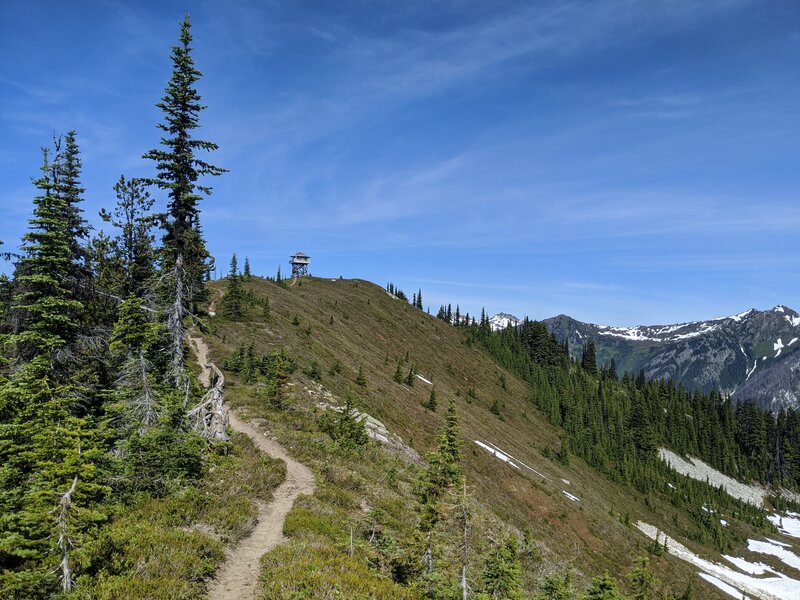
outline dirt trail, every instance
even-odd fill
[[[234,600],[254,598],[257,590],[260,570],[259,560],[262,555],[285,540],[282,533],[285,519],[298,494],[312,494],[314,490],[314,476],[308,467],[292,459],[281,445],[243,419],[234,411],[229,411],[230,425],[233,429],[250,437],[258,448],[272,457],[285,461],[287,468],[286,480],[274,491],[272,501],[267,504],[259,503],[257,523],[251,534],[228,552],[227,559],[209,588],[209,598],[213,600]],[[200,380],[204,386],[209,386],[210,372],[208,366],[208,348],[202,338],[194,337],[190,339],[202,369]]]

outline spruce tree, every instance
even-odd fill
[[[584,346],[582,355],[581,366],[589,373],[593,375],[597,375],[597,366],[596,353],[594,341],[588,340]]]
[[[649,600],[654,588],[660,584],[648,567],[649,559],[645,556],[639,556],[636,560],[636,567],[626,576],[630,582],[632,591],[631,600]]]
[[[64,217],[68,234],[68,242],[70,249],[70,270],[64,274],[73,293],[85,302],[89,294],[88,282],[90,275],[87,264],[88,258],[86,241],[89,233],[89,227],[82,214],[81,204],[83,200],[82,196],[85,190],[82,186],[80,179],[82,167],[79,148],[76,139],[76,132],[72,130],[65,135],[63,153],[60,149],[61,141],[56,140],[56,152],[62,155],[56,161],[59,165],[57,176],[55,180],[57,194],[62,198],[65,213]]]
[[[402,363],[398,362],[397,365],[393,378],[396,383],[402,384],[404,380],[403,381],[403,377],[401,369],[401,364]]]
[[[251,273],[249,259],[246,255],[245,258],[242,276],[244,280],[249,280],[251,277]]]
[[[226,171],[201,159],[197,153],[218,149],[215,143],[193,137],[193,131],[199,127],[199,113],[205,108],[195,87],[202,73],[195,68],[190,45],[192,39],[188,14],[181,24],[179,44],[173,47],[171,57],[173,68],[171,77],[161,101],[156,106],[164,112],[164,121],[156,126],[165,133],[161,140],[161,147],[150,150],[142,156],[156,163],[157,176],[146,180],[167,192],[168,204],[164,241],[164,265],[172,274],[173,293],[168,314],[168,325],[171,335],[171,347],[175,382],[180,385],[185,377],[183,365],[184,343],[184,319],[194,307],[195,298],[202,290],[202,277],[207,268],[209,256],[201,233],[198,202],[201,198],[200,194],[210,195],[211,188],[198,182],[202,176],[219,176]]]
[[[109,345],[115,362],[114,367],[118,375],[115,385],[114,398],[119,404],[121,436],[125,437],[132,427],[143,433],[156,424],[161,412],[160,399],[162,391],[157,383],[166,367],[160,350],[163,340],[163,332],[159,324],[152,319],[152,314],[145,310],[143,299],[130,295],[119,307],[119,317],[113,329]]]
[[[624,600],[623,596],[618,590],[615,580],[609,576],[607,572],[604,575],[593,578],[587,592],[586,600]]]
[[[438,452],[443,458],[442,482],[446,485],[454,485],[458,483],[461,477],[460,462],[461,458],[460,449],[460,431],[455,401],[452,397],[448,402],[444,429],[439,437],[438,444]]]
[[[435,386],[433,386],[429,398],[423,405],[427,409],[435,412],[437,407],[437,402]]]
[[[458,420],[454,400],[451,399],[448,404],[445,426],[438,437],[436,451],[428,453],[426,457],[428,464],[427,468],[420,476],[417,492],[419,501],[420,521],[419,533],[424,537],[425,548],[424,555],[428,573],[432,572],[433,566],[431,534],[442,517],[442,504],[445,495],[461,482],[460,459],[460,444]]]
[[[39,192],[35,198],[30,230],[23,238],[23,256],[18,266],[13,307],[19,319],[19,330],[9,339],[17,349],[20,366],[0,388],[0,567],[8,573],[0,579],[0,597],[34,597],[50,595],[57,582],[55,572],[64,535],[69,535],[78,546],[88,528],[105,517],[92,509],[106,489],[97,483],[104,473],[99,465],[103,458],[95,421],[78,402],[84,393],[65,366],[63,358],[76,337],[83,307],[67,286],[65,275],[77,272],[79,263],[73,253],[75,229],[72,225],[70,206],[62,187],[57,183],[62,165],[58,161],[51,163],[45,149],[41,176],[34,183]],[[73,503],[68,531],[66,521],[59,533],[52,519],[62,497],[69,493]],[[70,569],[62,571],[62,589],[71,589]]]
[[[572,589],[572,583],[571,576],[569,571],[564,571],[560,573],[555,573],[545,576],[539,583],[541,589],[543,594],[543,598],[547,600],[571,600],[574,596]]]
[[[367,381],[364,375],[363,370],[363,366],[360,366],[358,372],[357,376],[355,380],[355,383],[361,387],[366,387],[367,383]]]
[[[48,354],[73,342],[77,334],[83,306],[73,295],[64,282],[63,274],[73,272],[77,269],[72,252],[73,246],[69,219],[69,206],[58,190],[55,182],[58,177],[60,165],[49,161],[49,150],[43,149],[42,176],[33,182],[39,193],[34,199],[33,218],[29,221],[30,231],[23,236],[23,255],[17,267],[13,308],[18,335],[14,338],[20,358],[29,359],[37,355]]]
[[[238,273],[237,260],[236,254],[234,253],[231,260],[229,274],[226,280],[227,285],[226,290],[221,302],[223,315],[230,318],[237,318],[242,316],[244,296],[242,288],[241,279]]]
[[[113,290],[126,299],[131,293],[140,297],[144,296],[151,286],[155,271],[156,251],[154,247],[155,239],[153,231],[157,224],[158,216],[151,212],[155,200],[150,195],[143,180],[134,178],[127,181],[123,174],[114,186],[117,202],[113,212],[102,209],[99,214],[103,220],[118,229],[118,235],[112,240],[110,245],[121,270],[120,290]]]
[[[521,600],[523,596],[522,575],[522,570],[519,559],[517,537],[511,534],[491,551],[486,560],[483,573],[484,591],[489,598],[508,600]]]
[[[405,384],[411,387],[413,387],[415,378],[415,370],[414,365],[411,365],[411,366],[405,379]]]

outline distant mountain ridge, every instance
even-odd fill
[[[751,309],[733,316],[677,324],[621,327],[585,323],[562,314],[543,321],[559,340],[568,340],[572,355],[579,356],[586,340],[594,340],[599,366],[607,365],[614,358],[619,373],[644,371],[649,378],[669,378],[691,389],[706,392],[716,390],[737,400],[753,400],[774,412],[784,408],[797,408],[800,403],[800,314],[783,304],[766,311]],[[514,316],[501,313],[505,323],[520,322]]]
[[[500,312],[489,319],[489,323],[492,331],[496,331],[504,329],[510,325],[514,326],[518,325],[522,320],[510,314]]]

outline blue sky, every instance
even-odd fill
[[[585,321],[622,325],[676,322],[714,317],[782,303],[800,309],[800,8],[797,0],[599,0],[567,2],[344,2],[266,1],[118,2],[111,0],[57,2],[6,0],[0,7],[0,238],[13,250],[26,227],[41,150],[54,133],[76,128],[83,158],[87,216],[99,228],[98,209],[114,202],[112,186],[119,177],[152,175],[153,166],[139,157],[157,143],[158,102],[170,73],[169,53],[184,12],[192,13],[195,63],[205,74],[198,87],[208,108],[202,115],[202,135],[221,146],[209,159],[231,172],[212,181],[214,196],[202,202],[204,233],[223,271],[233,251],[249,257],[255,273],[273,275],[295,249],[312,255],[312,274],[393,282],[409,293],[421,287],[425,304],[459,303],[463,311],[504,311],[540,319],[563,312]]]

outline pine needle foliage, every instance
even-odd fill
[[[519,558],[518,543],[516,535],[509,535],[498,544],[487,556],[483,572],[484,590],[477,598],[488,600],[490,599],[519,600],[523,599],[522,570]]]
[[[186,15],[181,25],[179,43],[172,48],[171,58],[173,70],[162,100],[155,105],[164,113],[164,120],[156,126],[165,134],[160,141],[161,147],[146,152],[142,157],[155,162],[157,175],[145,181],[166,191],[168,195],[168,209],[164,242],[167,262],[173,265],[180,255],[183,261],[188,293],[187,301],[192,302],[194,293],[201,290],[202,277],[209,256],[200,230],[199,209],[200,194],[211,195],[211,187],[199,183],[200,177],[220,175],[227,171],[200,158],[198,153],[216,150],[218,144],[194,137],[194,130],[200,127],[199,115],[205,109],[195,85],[203,74],[195,67],[191,45],[192,40],[190,17]]]

